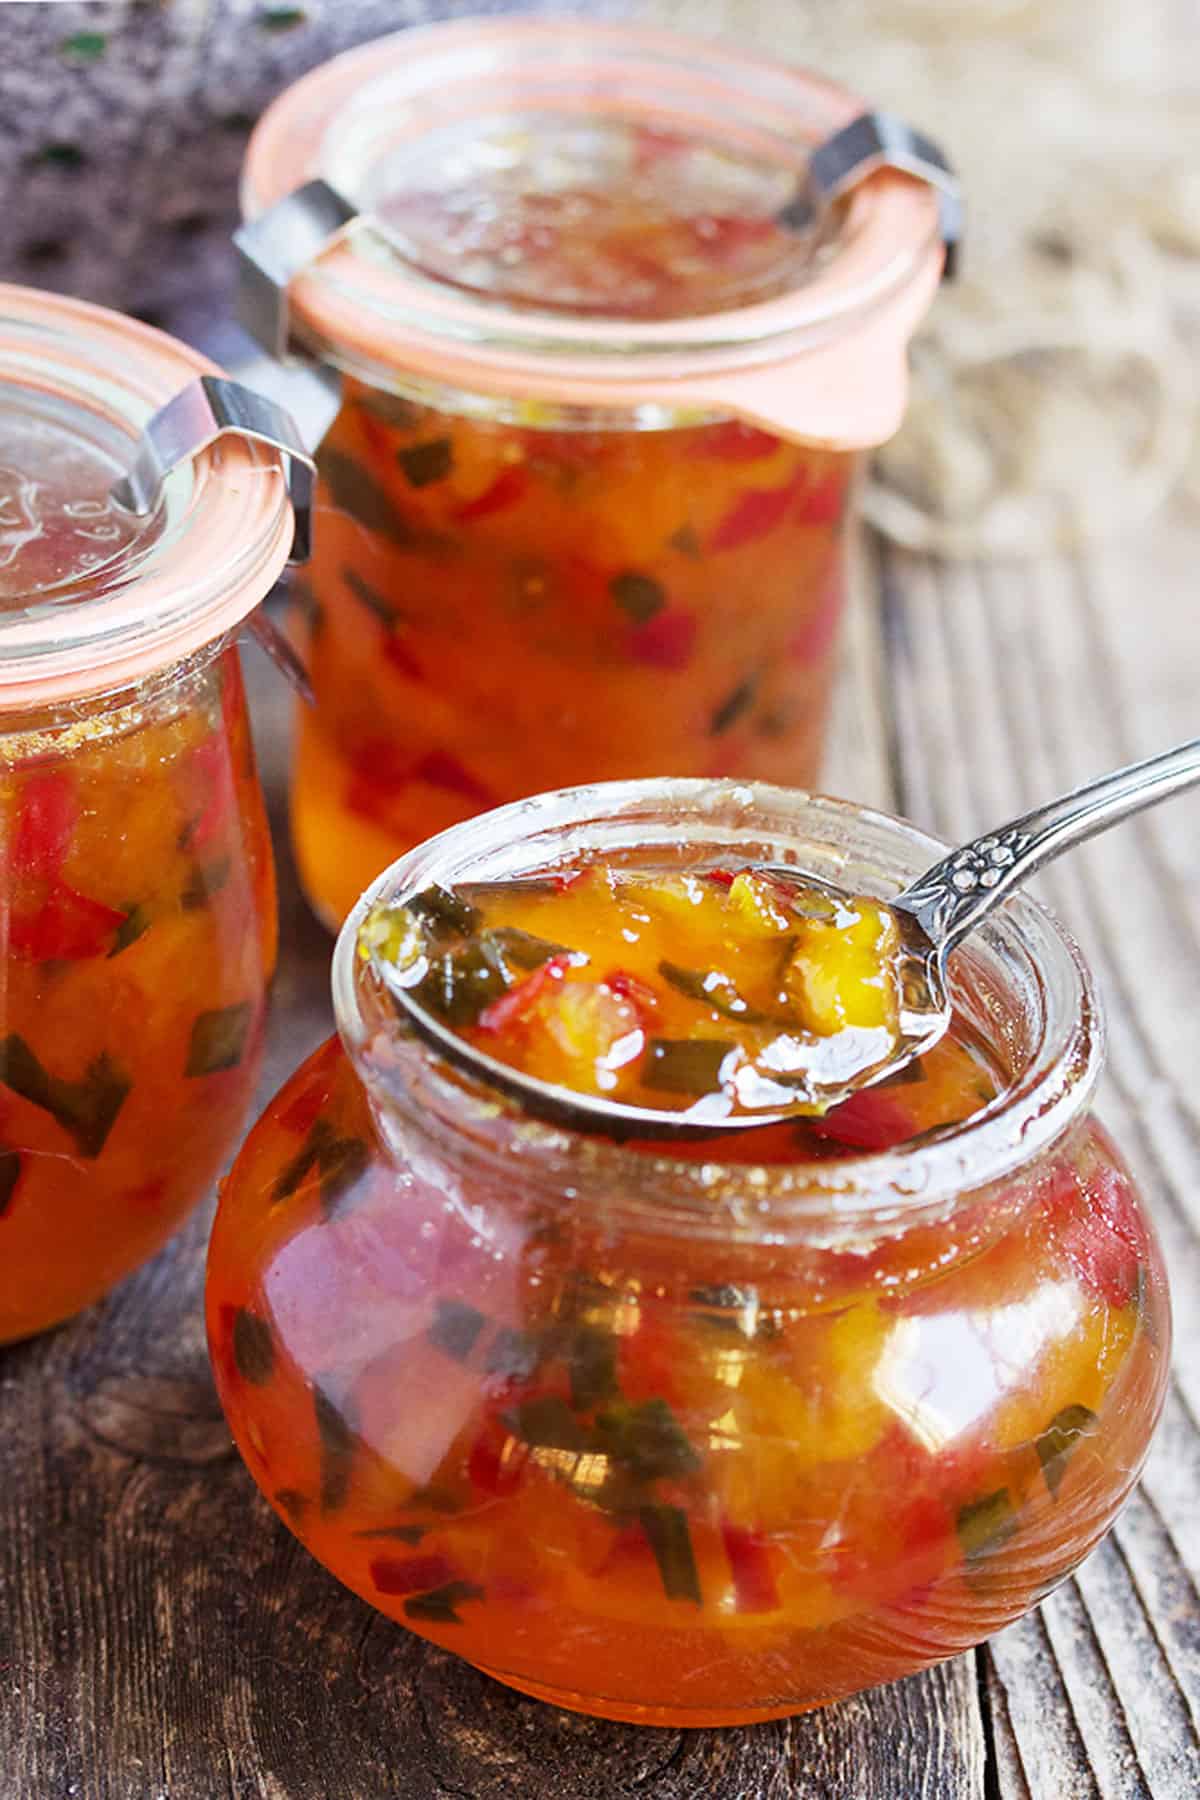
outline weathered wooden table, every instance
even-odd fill
[[[1142,1485],[1112,1537],[1038,1612],[979,1651],[894,1687],[794,1720],[729,1732],[644,1730],[584,1720],[519,1697],[379,1617],[311,1560],[267,1509],[233,1451],[214,1396],[202,1339],[200,1297],[207,1210],[152,1264],[74,1325],[0,1355],[0,1800],[510,1800],[684,1800],[1180,1800],[1200,1794],[1200,1172],[1200,801],[1184,799],[1059,864],[1044,889],[1089,949],[1109,1003],[1112,1053],[1104,1111],[1143,1176],[1167,1250],[1178,1322],[1175,1374],[1160,1435]],[[950,570],[894,553],[878,558],[859,586],[827,786],[898,810],[946,835],[965,834],[1097,770],[1197,731],[1195,589],[1200,527],[1164,520],[1151,539],[1091,560]],[[329,1029],[328,942],[297,895],[282,826],[287,696],[262,665],[252,671],[261,756],[279,831],[283,947],[264,1097]]]

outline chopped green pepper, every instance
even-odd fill
[[[253,1385],[263,1385],[270,1381],[274,1371],[275,1359],[274,1339],[270,1326],[264,1319],[245,1308],[238,1308],[234,1320],[231,1340],[234,1363],[241,1378]]]
[[[412,445],[396,452],[396,459],[410,485],[419,489],[442,480],[453,470],[453,448],[450,438],[443,437]]]
[[[404,1604],[405,1615],[412,1619],[441,1624],[451,1623],[458,1624],[463,1623],[456,1608],[467,1600],[483,1600],[484,1590],[472,1582],[456,1580],[423,1594],[408,1598]]]
[[[609,591],[617,604],[635,624],[645,624],[666,608],[669,599],[662,585],[652,577],[636,571],[626,571],[612,578],[609,584]]]
[[[726,1017],[736,1018],[748,1023],[764,1022],[767,1016],[749,1006],[729,978],[716,971],[704,971],[687,968],[664,959],[658,964],[661,975],[681,993]]]
[[[1085,1405],[1077,1403],[1061,1409],[1036,1440],[1036,1447],[1044,1478],[1052,1494],[1057,1496],[1067,1464],[1081,1438],[1093,1432],[1098,1424],[1097,1415]]]
[[[70,1082],[48,1074],[27,1042],[15,1033],[0,1041],[0,1082],[28,1101],[51,1114],[71,1136],[84,1156],[99,1157],[133,1084],[106,1051],[92,1061],[81,1081]]]
[[[686,1600],[698,1606],[703,1604],[699,1578],[686,1515],[679,1507],[647,1504],[638,1509],[638,1518],[655,1557],[664,1590],[669,1598]]]
[[[427,1333],[431,1342],[446,1355],[457,1362],[466,1363],[485,1323],[484,1315],[469,1304],[452,1299],[438,1299],[435,1305],[435,1315]]]
[[[320,1442],[320,1508],[326,1513],[338,1510],[344,1503],[348,1494],[352,1467],[357,1445],[357,1434],[342,1409],[319,1386],[312,1389],[315,1418]]]
[[[254,1010],[248,1001],[200,1013],[193,1023],[184,1075],[190,1078],[210,1075],[237,1067],[243,1059]]]
[[[650,1040],[642,1075],[643,1084],[650,1089],[696,1097],[701,1097],[719,1089],[721,1070],[726,1059],[736,1047],[731,1041],[712,1039],[655,1039]]]
[[[968,1563],[975,1562],[1001,1548],[1013,1535],[1017,1529],[1015,1511],[1008,1489],[1002,1488],[959,1508],[956,1521],[958,1536]]]
[[[721,735],[746,713],[753,703],[759,683],[759,676],[755,674],[742,681],[713,712],[709,727],[711,735]]]

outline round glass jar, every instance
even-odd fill
[[[1035,1604],[1091,1550],[1112,1522],[1140,1469],[1162,1402],[1171,1328],[1162,1258],[1125,1163],[1090,1113],[1103,1036],[1091,981],[1072,943],[1034,902],[1016,900],[954,960],[957,1017],[987,1045],[1002,1091],[969,1122],[881,1154],[766,1164],[749,1136],[721,1163],[704,1143],[658,1150],[539,1123],[405,1033],[356,936],[369,905],[430,887],[540,873],[597,857],[643,869],[700,869],[763,857],[886,896],[931,862],[943,848],[902,822],[769,787],[690,782],[611,784],[543,797],[461,825],[397,863],[349,917],[335,955],[334,994],[340,1033],[301,1067],[253,1130],[225,1186],[209,1251],[208,1328],[218,1387],[238,1445],[263,1492],[310,1551],[372,1605],[525,1692],[602,1716],[670,1725],[748,1722],[808,1708],[906,1674],[975,1644]]]
[[[906,346],[944,262],[936,195],[913,177],[881,169],[826,214],[813,213],[806,184],[812,151],[863,111],[861,100],[816,78],[699,39],[579,20],[470,22],[406,32],[347,54],[301,80],[269,109],[249,145],[242,201],[250,226],[307,179],[329,180],[363,216],[287,286],[292,341],[336,378],[341,406],[322,443],[306,636],[317,706],[299,716],[291,817],[301,879],[318,914],[335,925],[370,879],[400,852],[471,813],[553,786],[603,778],[734,775],[805,784],[817,775],[843,605],[846,533],[859,454],[894,431],[904,406]]]
[[[232,1146],[254,1087],[275,944],[274,868],[234,638],[238,625],[273,585],[292,543],[292,514],[281,458],[262,447],[224,439],[169,476],[156,507],[142,519],[115,506],[109,490],[133,462],[145,425],[165,402],[212,365],[158,332],[97,308],[14,287],[0,289],[0,1344],[32,1334],[80,1311],[156,1250],[209,1187]]]

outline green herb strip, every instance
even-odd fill
[[[710,1039],[674,1039],[650,1039],[640,1081],[648,1089],[698,1098],[720,1090],[720,1072],[725,1059],[736,1047],[731,1041]]]
[[[678,528],[671,536],[668,541],[670,547],[690,559],[697,559],[701,556],[702,548],[699,537],[692,524],[688,523]]]
[[[22,1159],[20,1153],[13,1149],[0,1149],[0,1218],[3,1218],[11,1205],[22,1170]]]
[[[648,575],[634,571],[626,571],[612,578],[609,584],[609,592],[618,606],[636,625],[646,624],[667,607],[668,599],[666,591],[658,581]]]
[[[180,904],[184,911],[202,910],[228,883],[232,870],[231,858],[225,857],[207,864],[195,866],[180,897]]]
[[[514,1434],[532,1447],[562,1450],[579,1453],[588,1448],[588,1435],[576,1419],[566,1401],[558,1395],[543,1395],[524,1401],[512,1413],[504,1415],[504,1423]]]
[[[686,1516],[681,1508],[651,1504],[639,1507],[638,1518],[655,1557],[664,1590],[669,1598],[689,1601],[697,1606],[702,1606],[702,1593]]]
[[[417,1545],[425,1535],[427,1526],[405,1524],[356,1530],[353,1535],[362,1540],[378,1540],[399,1541],[412,1546]]]
[[[1098,1424],[1097,1415],[1084,1404],[1072,1404],[1059,1411],[1036,1440],[1036,1448],[1044,1477],[1052,1495],[1057,1496],[1068,1461],[1082,1438],[1094,1432]]]
[[[421,1005],[453,1027],[475,1024],[486,1006],[509,990],[516,978],[505,959],[502,947],[491,933],[485,933],[460,949],[435,956],[426,975],[411,991]]]
[[[275,1349],[272,1330],[266,1321],[246,1308],[238,1308],[235,1316],[231,1337],[233,1357],[236,1369],[243,1380],[252,1385],[266,1385],[273,1376],[275,1364]]]
[[[368,1169],[370,1159],[368,1147],[362,1140],[352,1137],[338,1137],[328,1119],[318,1118],[314,1123],[303,1146],[282,1170],[272,1190],[272,1203],[278,1203],[293,1196],[314,1171],[320,1174],[322,1207],[328,1218],[344,1210],[345,1197]]]
[[[151,921],[149,910],[145,905],[138,903],[126,909],[126,917],[117,932],[111,949],[108,954],[108,960],[114,958],[141,938],[149,928]]]
[[[566,1349],[566,1357],[572,1406],[581,1411],[588,1411],[613,1398],[617,1391],[617,1341],[609,1331],[595,1326],[581,1325],[571,1330]]]
[[[428,409],[416,402],[379,390],[361,393],[358,399],[359,408],[396,429],[411,430],[421,423]]]
[[[418,489],[440,482],[450,474],[454,466],[453,448],[450,438],[442,437],[407,447],[397,452],[396,459],[410,485]]]
[[[515,927],[496,927],[487,932],[488,939],[499,948],[507,960],[526,971],[536,970],[556,956],[569,956],[578,967],[587,962],[587,957],[565,945],[544,939]]]
[[[320,1508],[323,1513],[338,1511],[348,1496],[352,1468],[357,1446],[357,1434],[344,1412],[322,1389],[315,1386],[312,1390],[315,1417],[320,1445]]]
[[[411,547],[421,541],[421,537],[399,513],[381,484],[354,458],[335,448],[326,446],[317,452],[317,466],[334,506],[351,517],[368,531],[399,547]]]
[[[959,1509],[956,1521],[958,1537],[968,1563],[976,1562],[1001,1548],[1015,1533],[1017,1525],[1014,1507],[1007,1488],[1001,1488]]]
[[[723,1016],[747,1023],[762,1023],[767,1021],[767,1015],[750,1007],[731,981],[717,971],[705,971],[687,968],[664,959],[658,964],[659,972],[668,983],[686,996]]]
[[[484,1315],[468,1304],[452,1299],[439,1299],[436,1303],[434,1319],[428,1330],[429,1339],[443,1354],[460,1363],[466,1363],[478,1340],[485,1323]]]
[[[73,1140],[83,1155],[93,1159],[100,1155],[132,1086],[131,1080],[106,1051],[91,1062],[81,1082],[69,1082],[49,1074],[26,1041],[15,1033],[0,1041],[0,1082],[28,1101],[51,1114]]]
[[[193,1022],[185,1071],[186,1077],[195,1078],[226,1071],[238,1066],[243,1059],[254,1011],[249,1001],[200,1013]]]
[[[484,1589],[472,1583],[460,1580],[446,1583],[441,1587],[408,1599],[404,1602],[404,1613],[407,1618],[425,1622],[443,1624],[462,1624],[457,1608],[466,1601],[484,1599]]]
[[[391,625],[397,617],[397,609],[373,586],[368,582],[353,568],[346,566],[341,571],[343,583],[355,598],[383,623]]]
[[[721,735],[730,729],[752,707],[759,684],[759,678],[756,674],[742,681],[713,712],[709,725],[710,735]]]
[[[406,903],[407,909],[434,930],[453,932],[468,937],[479,928],[482,922],[481,916],[474,906],[451,890],[435,885],[420,892]]]
[[[647,1482],[662,1478],[676,1478],[699,1471],[701,1459],[686,1437],[668,1403],[659,1396],[635,1405],[623,1403],[601,1414],[596,1421],[597,1446],[625,1468],[638,1480]]]

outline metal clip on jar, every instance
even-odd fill
[[[684,781],[618,784],[544,796],[465,823],[397,863],[349,917],[334,957],[334,999],[340,1034],[302,1066],[253,1130],[224,1189],[208,1262],[208,1329],[220,1394],[250,1472],[295,1533],[342,1581],[385,1613],[523,1691],[601,1716],[673,1726],[748,1722],[805,1709],[914,1671],[977,1643],[1033,1606],[1097,1544],[1133,1487],[1163,1401],[1170,1331],[1163,1259],[1126,1164],[1091,1112],[1104,1038],[1092,983],[1074,945],[1034,902],[1019,897],[957,952],[951,972],[960,1044],[976,1043],[989,1101],[975,1089],[966,1116],[926,1132],[894,1128],[915,1089],[881,1090],[836,1134],[669,1150],[535,1120],[499,1088],[450,1064],[405,1024],[358,937],[372,905],[438,889],[557,875],[596,860],[662,873],[788,862],[865,894],[894,895],[941,850],[903,822],[761,785]]]
[[[907,341],[931,299],[959,224],[957,185],[939,151],[919,134],[818,78],[705,42],[634,27],[510,19],[438,26],[373,43],[312,73],[276,101],[253,135],[244,176],[243,318],[271,351],[297,348],[336,375],[341,407],[319,453],[309,650],[317,707],[300,719],[291,813],[301,878],[319,915],[336,924],[367,881],[399,852],[476,810],[550,786],[606,777],[727,773],[807,785],[817,773],[843,601],[845,532],[859,453],[893,433],[904,409]]]
[[[295,525],[285,460],[302,490],[303,455],[287,418],[224,380],[208,362],[158,332],[90,305],[6,286],[0,289],[0,1344],[74,1315],[152,1253],[204,1194],[232,1146],[260,1066],[266,983],[275,960],[275,877],[234,640],[292,553]]]

